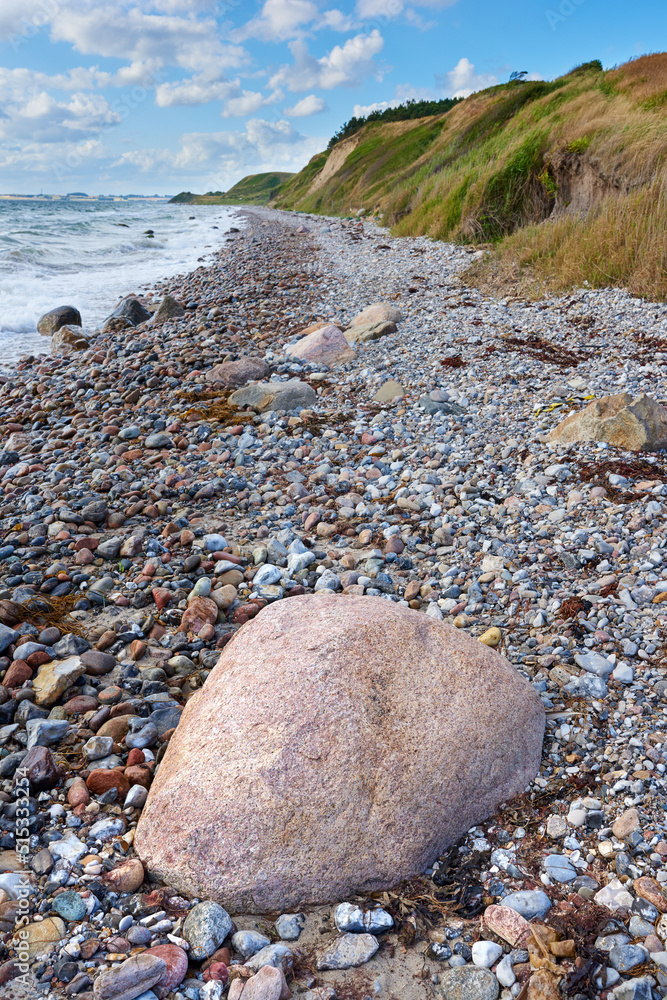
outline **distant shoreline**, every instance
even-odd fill
[[[142,202],[169,202],[171,196],[167,195],[162,196],[116,195],[105,196],[69,195],[40,195],[18,194],[0,194],[0,201],[60,202],[131,202],[135,201]]]

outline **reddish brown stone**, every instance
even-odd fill
[[[115,742],[121,742],[125,737],[127,733],[129,724],[129,719],[134,712],[129,715],[123,715],[118,717],[110,718],[101,725],[97,731],[97,735],[104,736],[111,736]]]
[[[97,938],[93,937],[85,940],[80,944],[81,957],[85,960],[89,959],[99,950],[100,942]]]
[[[159,611],[163,610],[171,601],[173,594],[173,592],[164,588],[154,588],[152,591],[152,595],[156,606]]]
[[[79,695],[68,700],[64,706],[64,710],[67,715],[74,715],[83,714],[90,711],[94,711],[98,706],[97,699],[91,696]]]
[[[508,907],[500,905],[491,905],[484,911],[483,924],[486,930],[501,938],[513,947],[522,947],[530,932],[528,923],[523,916]]]
[[[648,876],[643,876],[634,880],[633,887],[635,893],[650,902],[662,913],[667,913],[667,898],[657,881]]]
[[[101,690],[98,696],[100,704],[105,705],[115,705],[123,695],[123,690],[116,685],[112,685]]]
[[[110,719],[114,719],[123,716],[135,714],[135,707],[128,702],[123,701],[110,707]]]
[[[214,981],[219,981],[225,983],[228,981],[229,975],[227,965],[221,962],[213,962],[206,967],[203,973],[203,978],[205,982]]]
[[[145,756],[142,750],[136,748],[132,748],[129,753],[127,763],[127,767],[131,767],[145,762]]]
[[[91,771],[87,779],[87,787],[94,795],[100,795],[112,788],[116,788],[120,796],[125,797],[130,787],[129,781],[122,771],[118,768],[108,769],[98,768]]]
[[[179,627],[179,631],[197,635],[206,624],[215,624],[218,613],[218,608],[214,601],[209,598],[201,597],[195,597],[190,603],[184,613]]]
[[[31,667],[36,668],[44,664],[52,661],[51,655],[41,649],[31,654],[27,657],[27,662]]]
[[[228,966],[231,964],[231,952],[229,948],[225,947],[221,947],[214,952],[210,957],[203,962],[201,966],[202,970],[206,969],[207,967],[215,962],[221,962]]]
[[[4,985],[17,978],[22,974],[21,969],[17,960],[11,959],[0,966],[0,986]]]
[[[67,796],[69,804],[74,807],[88,804],[90,800],[90,795],[85,782],[81,777],[76,777],[68,790]]]
[[[87,536],[87,537],[79,539],[75,542],[75,551],[79,551],[83,549],[87,549],[92,551],[96,550],[99,544],[99,539],[92,536]]]
[[[131,948],[130,942],[125,938],[121,936],[115,936],[104,940],[105,947],[108,952],[113,952],[121,954],[126,954],[130,952]]]
[[[107,630],[101,635],[96,644],[96,648],[101,651],[105,650],[112,646],[117,640],[117,634],[112,630]]]
[[[385,545],[385,552],[390,553],[401,554],[404,549],[404,544],[400,537],[395,535],[389,537]]]
[[[137,639],[132,641],[129,646],[129,653],[132,659],[136,661],[141,659],[146,651],[148,645],[142,640]]]
[[[21,659],[17,659],[12,662],[7,671],[3,680],[3,686],[11,690],[21,687],[24,682],[31,679],[33,675],[33,671],[26,661]]]
[[[102,878],[103,883],[117,892],[135,892],[142,884],[144,880],[144,869],[138,858],[132,858],[118,864]]]
[[[184,979],[188,968],[188,958],[186,952],[174,944],[155,945],[146,951],[146,954],[161,958],[166,963],[167,969],[157,985],[169,991],[175,990]]]
[[[126,768],[124,773],[130,784],[131,785],[139,784],[146,788],[149,788],[152,780],[152,774],[149,768],[144,765],[135,765]]]

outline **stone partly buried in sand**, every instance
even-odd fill
[[[369,306],[354,317],[344,333],[344,337],[349,344],[365,343],[396,332],[398,323],[404,318],[400,309],[391,303],[379,302]]]
[[[566,417],[548,436],[547,440],[563,444],[588,441],[602,441],[630,451],[656,451],[667,447],[667,409],[645,394],[633,401],[629,393],[620,393],[595,400],[583,409]]]
[[[398,383],[394,380],[388,380],[380,386],[373,397],[373,401],[378,402],[389,402],[396,398],[405,395],[405,389]]]
[[[234,361],[224,362],[214,366],[203,374],[204,381],[212,383],[220,383],[224,389],[235,389],[245,385],[249,382],[259,380],[267,377],[270,371],[269,366],[263,358],[251,356],[246,356]]]
[[[185,316],[185,311],[182,305],[173,296],[166,294],[162,300],[157,310],[151,320],[151,325],[159,325],[171,319],[175,319]]]
[[[230,404],[241,406],[248,406],[257,411],[262,412],[266,410],[289,411],[314,405],[318,400],[315,390],[308,384],[297,379],[291,379],[286,381],[275,381],[253,383],[237,390],[230,397]]]
[[[346,340],[349,344],[365,343],[369,341],[376,340],[382,337],[390,334],[396,332],[397,328],[395,324],[391,322],[380,322],[354,326],[345,331],[344,336]]]
[[[377,302],[367,307],[359,313],[351,320],[349,329],[360,326],[385,322],[396,324],[402,321],[404,317],[400,309],[391,303],[383,302]]]
[[[225,649],[204,688],[189,701],[156,776],[136,832],[135,847],[147,870],[183,892],[219,901],[237,912],[279,911],[348,897],[351,893],[386,888],[420,872],[472,825],[494,812],[498,804],[521,792],[539,768],[545,714],[539,697],[505,658],[449,625],[379,598],[325,595],[296,597],[268,606],[238,632]]]

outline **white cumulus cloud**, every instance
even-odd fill
[[[366,77],[371,76],[381,80],[383,72],[374,59],[382,50],[384,42],[379,30],[374,29],[368,34],[359,34],[349,39],[342,45],[337,45],[323,57],[316,58],[311,55],[305,43],[299,40],[292,42],[289,47],[294,60],[293,64],[282,66],[271,80],[271,86],[278,87],[283,85],[293,92],[315,89],[332,89],[339,86],[358,86]]]
[[[328,107],[324,99],[311,94],[299,100],[292,106],[284,109],[284,114],[289,117],[305,117],[311,115],[320,113],[328,110]]]
[[[202,75],[182,81],[172,81],[161,84],[156,88],[155,101],[158,107],[191,106],[203,105],[215,100],[223,101],[238,93],[240,86],[239,81],[219,80],[210,80]]]
[[[311,0],[265,0],[259,15],[247,22],[245,26],[234,33],[234,38],[238,40],[253,38],[269,42],[277,42],[293,38],[300,33],[304,26],[314,21],[319,16],[319,7]]]
[[[438,78],[446,97],[467,97],[476,92],[496,85],[500,82],[494,74],[476,73],[474,64],[464,56],[452,70]]]
[[[410,19],[415,20],[414,7],[425,7],[431,10],[436,10],[452,6],[459,0],[413,0],[409,4],[402,0],[357,0],[355,11],[359,19],[364,20],[380,19],[385,20],[395,20],[404,14]]]

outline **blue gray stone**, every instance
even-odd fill
[[[652,984],[650,978],[639,978],[635,979],[631,979],[615,987],[613,993],[615,1000],[653,1000]]]
[[[649,957],[648,951],[644,948],[638,945],[630,944],[615,945],[609,952],[609,962],[611,966],[619,972],[624,973],[647,961]]]
[[[196,905],[189,913],[185,920],[183,927],[183,936],[188,942],[190,946],[190,955],[196,961],[202,961],[209,957],[219,948],[232,929],[232,922],[230,916],[224,908],[215,902],[208,900]]]
[[[217,552],[222,551],[227,548],[227,541],[224,536],[216,533],[212,533],[205,536],[203,540],[205,548],[210,552]]]
[[[586,673],[574,679],[563,688],[566,693],[573,695],[575,694],[599,700],[605,698],[608,692],[607,686],[601,678],[590,673]]]
[[[86,904],[80,895],[74,891],[65,891],[54,898],[53,907],[57,914],[67,921],[73,922],[82,920],[86,913]]]
[[[173,448],[174,446],[173,438],[165,432],[157,432],[150,435],[145,439],[145,447],[149,449],[154,449]]]
[[[0,624],[0,652],[3,652],[8,646],[17,641],[19,637],[19,633],[13,629],[8,627],[3,624]]]
[[[599,677],[605,677],[612,673],[614,666],[606,657],[594,652],[588,652],[586,653],[575,653],[574,658],[576,663],[583,669]]]
[[[66,720],[48,719],[39,719],[30,719],[26,724],[26,729],[28,736],[27,749],[29,750],[36,746],[47,746],[56,743],[66,735],[70,728],[69,724]]]
[[[541,919],[551,907],[551,902],[548,896],[543,891],[537,889],[533,890],[523,890],[512,893],[502,898],[502,905],[510,908],[524,917],[528,921],[536,917]]]
[[[298,940],[305,924],[306,918],[304,913],[287,913],[282,915],[275,921],[275,927],[278,934],[281,939],[291,941]]]
[[[125,832],[125,820],[121,817],[105,817],[92,825],[88,834],[92,840],[97,840],[104,842]]]
[[[379,947],[379,943],[373,935],[365,933],[356,934],[352,933],[343,933],[318,955],[316,966],[318,970],[340,970],[359,966],[369,961],[377,951]]]
[[[544,862],[544,868],[549,877],[561,883],[566,883],[571,881],[576,878],[577,874],[576,870],[567,857],[554,854],[547,857]]]
[[[244,959],[248,959],[263,949],[271,944],[270,939],[259,932],[252,930],[238,930],[232,937],[232,945],[235,951],[241,954]]]
[[[245,962],[245,966],[255,972],[266,966],[281,967],[288,964],[292,958],[292,952],[288,946],[280,943],[276,943],[263,948]]]
[[[256,572],[252,581],[252,586],[255,587],[262,585],[270,585],[279,583],[281,576],[281,571],[279,567],[269,563],[263,563]]]

